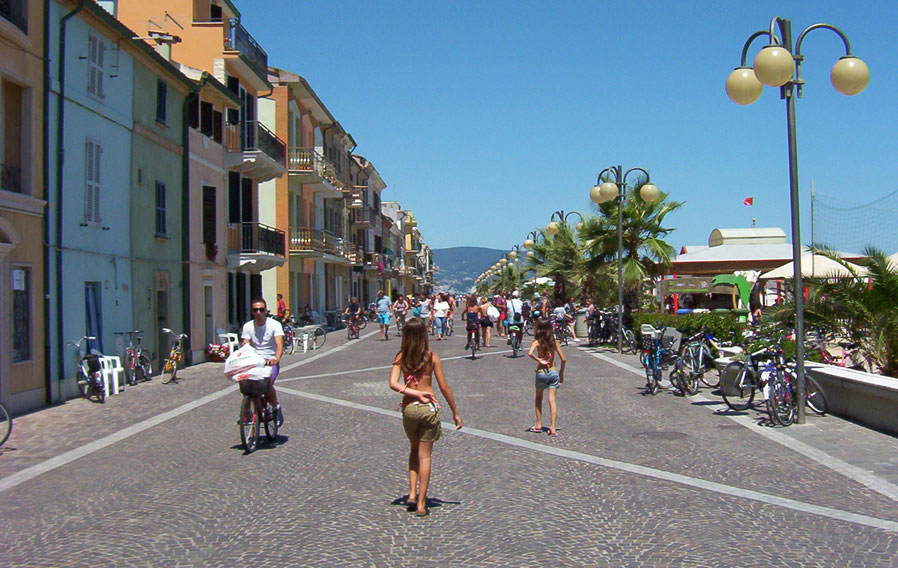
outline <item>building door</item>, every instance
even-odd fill
[[[205,344],[218,343],[218,339],[215,334],[214,317],[214,286],[211,284],[204,284],[204,299],[205,315],[204,319],[205,329]]]
[[[103,353],[102,317],[101,308],[101,289],[100,282],[85,282],[85,313],[86,317],[85,330],[85,334],[96,338],[97,339],[87,341],[87,352],[94,350]]]
[[[165,360],[169,354],[170,345],[174,338],[162,330],[169,327],[169,321],[168,290],[156,290],[156,340],[156,368],[161,370]]]

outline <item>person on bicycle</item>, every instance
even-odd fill
[[[272,367],[269,390],[267,394],[267,398],[274,411],[279,427],[283,422],[283,415],[277,397],[275,389],[275,382],[279,373],[279,363],[283,353],[284,341],[284,333],[282,325],[274,318],[268,317],[267,302],[261,297],[255,297],[251,303],[251,309],[252,319],[244,324],[241,335],[242,345],[251,345],[261,357],[265,359],[266,365]]]
[[[475,346],[480,344],[480,309],[477,303],[477,299],[473,294],[467,297],[467,303],[464,314],[464,318],[466,322],[466,330],[469,335],[474,331],[474,338]],[[471,349],[470,340],[466,343],[465,350]]]
[[[401,333],[401,328],[405,321],[407,312],[410,306],[408,302],[403,294],[399,294],[396,301],[392,304],[392,310],[396,318],[397,331]]]
[[[516,336],[519,346],[523,339],[524,313],[524,306],[518,291],[513,291],[510,299],[506,301],[507,315],[507,321],[509,324],[509,345],[513,337],[511,336]]]
[[[376,312],[377,318],[380,325],[381,336],[381,340],[385,341],[389,339],[388,330],[390,322],[390,317],[392,306],[389,298],[385,296],[383,290],[379,290],[377,294],[377,298],[375,302]]]
[[[571,297],[565,305],[566,318],[570,334],[572,340],[578,341],[575,331],[575,324],[577,311],[577,307],[573,298]]]
[[[349,305],[344,312],[344,315],[349,315],[348,321],[348,325],[353,325],[357,324],[358,319],[361,315],[362,311],[360,303],[358,301],[357,297],[352,297]]]

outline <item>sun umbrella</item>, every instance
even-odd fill
[[[806,277],[823,278],[840,278],[852,276],[851,272],[842,264],[826,256],[818,254],[804,253],[801,258],[802,275]],[[792,278],[794,274],[794,266],[792,261],[782,266],[761,275],[759,279],[781,279]],[[864,268],[852,263],[847,263],[855,272],[859,276],[864,276],[868,271]]]

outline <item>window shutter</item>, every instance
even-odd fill
[[[100,40],[97,40],[97,89],[96,93],[101,99],[105,96],[103,85],[104,73],[104,56],[106,47],[104,42]]]
[[[92,141],[86,140],[86,168],[84,214],[84,221],[88,222],[92,221],[93,207],[93,163],[94,145]]]
[[[214,141],[218,143],[222,143],[223,138],[222,123],[223,116],[221,112],[213,110],[213,133],[212,137]]]
[[[96,94],[96,71],[97,49],[97,40],[93,35],[89,35],[89,77],[88,92],[92,94]]]
[[[157,181],[155,184],[156,217],[156,235],[159,236],[166,235],[166,187],[164,183]]]
[[[212,244],[216,243],[216,188],[211,186],[203,186],[203,200],[202,204],[203,220],[203,242],[207,244]]]
[[[100,222],[100,195],[101,173],[101,163],[102,147],[98,144],[94,144],[94,187],[93,210],[93,218],[94,222]]]

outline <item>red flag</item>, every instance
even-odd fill
[[[746,197],[743,201],[743,205],[748,206],[753,206],[753,197]]]

